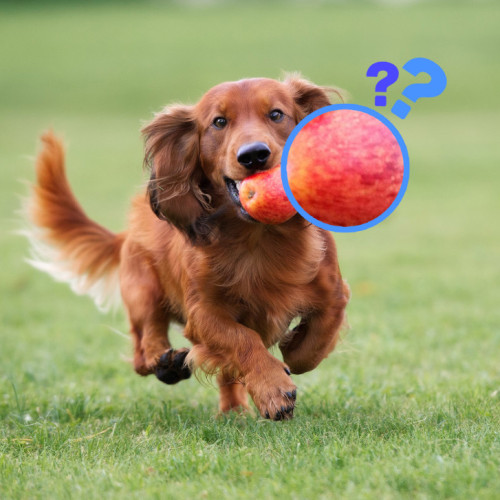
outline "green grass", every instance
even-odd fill
[[[496,2],[425,2],[396,7],[360,1],[349,3],[226,3],[197,7],[151,2],[78,5],[0,4],[0,313],[0,498],[59,498],[350,498],[430,498],[495,499],[500,491],[500,245],[499,216],[500,151],[498,144],[500,65],[498,60],[500,7]],[[192,379],[171,388],[136,376],[126,360],[132,354],[129,340],[116,332],[128,330],[124,315],[100,316],[91,302],[26,266],[27,243],[11,233],[20,225],[14,212],[25,189],[18,179],[31,179],[37,135],[48,126],[63,134],[68,144],[69,177],[79,198],[91,216],[115,230],[125,226],[128,200],[142,185],[140,124],[167,102],[196,100],[209,87],[224,80],[260,75],[278,78],[282,70],[299,70],[319,84],[336,84],[349,90],[352,102],[372,106],[375,82],[364,75],[370,63],[383,59],[399,65],[418,55],[437,61],[447,72],[449,86],[441,97],[417,101],[404,122],[385,112],[403,134],[410,152],[411,178],[407,193],[399,209],[381,225],[361,233],[336,235],[342,271],[354,290],[349,312],[350,331],[337,351],[314,372],[294,378],[300,390],[295,420],[276,424],[252,416],[217,418],[217,389]],[[405,72],[389,91],[389,106],[413,79]],[[180,331],[175,331],[175,345],[184,343]]]

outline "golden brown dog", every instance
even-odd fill
[[[87,218],[72,193],[65,175],[63,147],[51,132],[42,136],[43,148],[37,159],[37,182],[30,197],[29,214],[35,228],[31,234],[35,256],[32,264],[73,285],[74,290],[90,294],[102,306],[118,286],[128,315],[134,343],[134,369],[141,375],[155,374],[161,381],[172,384],[189,377],[196,366],[208,373],[217,373],[221,411],[247,407],[248,392],[262,416],[276,420],[292,418],[297,390],[290,376],[312,370],[335,348],[350,293],[340,274],[334,242],[330,234],[307,222],[298,214],[282,225],[266,225],[256,222],[243,210],[238,197],[239,180],[279,163],[286,139],[296,124],[309,113],[330,103],[327,90],[293,75],[282,82],[263,78],[224,83],[209,90],[195,106],[175,105],[164,109],[142,130],[145,138],[145,161],[152,171],[146,197],[143,193],[133,201],[128,230],[116,235]],[[168,337],[168,327],[171,320],[185,325],[184,335],[193,345],[191,349],[172,350]],[[278,342],[284,362],[271,355],[267,349]],[[299,324],[288,331],[291,320],[299,316]]]

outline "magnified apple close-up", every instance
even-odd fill
[[[290,188],[296,200],[307,213],[320,221],[333,226],[357,226],[371,221],[386,211],[397,197],[402,184],[404,173],[403,155],[398,141],[390,129],[383,122],[371,115],[361,111],[346,109],[340,109],[327,112],[316,117],[301,129],[290,146],[287,163],[287,171]]]

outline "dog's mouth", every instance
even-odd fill
[[[242,180],[234,180],[225,176],[224,179],[229,196],[232,202],[235,204],[239,211],[239,213],[244,219],[256,222],[254,218],[248,213],[242,205],[240,199],[239,192]]]

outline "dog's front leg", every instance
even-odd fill
[[[224,372],[226,379],[229,373],[236,379],[241,379],[262,416],[276,420],[290,419],[293,415],[296,393],[296,387],[291,380],[289,368],[270,354],[267,350],[261,338],[257,332],[238,323],[230,311],[212,304],[202,304],[198,302],[188,311],[188,319],[185,330],[185,336],[194,344],[186,360],[209,373]]]
[[[312,370],[335,348],[344,319],[346,306],[350,296],[348,284],[340,279],[332,282],[331,290],[319,290],[319,295],[323,297],[323,305],[301,319],[301,322],[280,342],[279,346],[284,360],[290,368],[292,373],[299,374]]]
[[[134,368],[137,373],[144,376],[154,374],[164,383],[173,384],[190,377],[191,372],[184,362],[188,352],[186,348],[176,350],[172,349],[168,336],[168,328],[171,315],[164,298],[164,293],[157,275],[144,249],[130,242],[126,242],[122,250],[123,257],[120,272],[121,291],[123,302],[127,312],[134,343]]]

